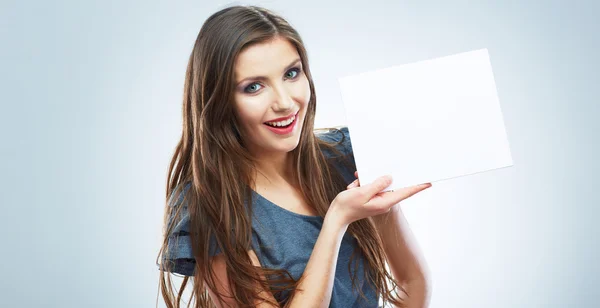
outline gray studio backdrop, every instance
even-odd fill
[[[599,45],[598,2],[590,1],[329,1],[255,1],[282,14],[299,30],[307,46],[318,94],[318,126],[344,125],[345,121],[337,81],[339,76],[488,47],[514,161],[513,167],[437,183],[430,189],[402,206],[432,270],[434,288],[430,307],[596,307],[600,270],[599,232],[600,200],[597,190],[599,167]],[[3,236],[0,289],[3,307],[153,307],[156,301],[158,272],[154,262],[159,246],[167,165],[181,130],[181,99],[186,61],[201,24],[211,14],[229,3],[224,1],[145,1],[1,1],[0,6],[0,111],[1,230]]]

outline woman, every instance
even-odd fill
[[[165,219],[165,238],[159,255],[161,292],[168,307],[178,307],[190,276],[193,280],[192,294],[196,307],[376,307],[379,299],[399,307],[421,307],[427,304],[427,288],[423,264],[419,263],[415,248],[410,246],[409,231],[397,203],[430,186],[429,183],[393,192],[379,193],[392,182],[390,177],[383,177],[367,185],[360,186],[356,177],[348,128],[314,132],[316,97],[305,48],[299,35],[284,19],[263,8],[251,6],[236,6],[221,10],[208,18],[197,37],[187,68],[183,104],[183,134],[170,164]],[[179,290],[175,292],[167,271],[185,276]]]

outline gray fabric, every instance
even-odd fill
[[[323,218],[316,216],[307,216],[291,212],[274,204],[255,192],[252,192],[253,215],[252,220],[252,246],[264,268],[272,268],[287,269],[294,279],[300,278],[306,266],[320,232],[323,222]],[[363,272],[363,261],[362,254],[358,254],[351,266],[353,273],[355,265],[358,261],[357,282],[369,301],[367,302],[352,288],[351,277],[348,268],[351,255],[357,244],[353,237],[347,232],[343,238],[339,253],[330,307],[377,307],[378,303],[374,289],[365,283]],[[172,234],[169,239],[170,260],[173,264],[169,271],[185,275],[194,275],[194,263],[189,236],[189,217],[186,205],[178,204],[184,207],[183,217],[176,225]],[[348,184],[354,180],[354,163],[348,129],[344,128],[317,135],[321,139],[332,142],[344,141],[335,147],[348,157],[351,164],[347,167],[340,163],[335,163],[336,168],[342,175]],[[220,251],[213,241],[211,247],[211,255],[219,254]],[[331,152],[323,151],[328,159],[336,159]],[[276,298],[281,301],[290,294],[284,293]],[[188,183],[182,194],[190,187]]]

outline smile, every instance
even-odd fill
[[[264,123],[268,129],[277,134],[282,135],[291,133],[296,125],[298,116],[298,112],[290,116],[283,118],[274,119],[273,121],[266,122]]]
[[[289,125],[295,120],[296,114],[293,115],[284,120],[274,121],[269,122],[265,122],[267,125],[275,127],[284,127]]]

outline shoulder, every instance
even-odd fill
[[[171,207],[187,206],[186,198],[185,197],[187,194],[192,185],[192,181],[189,181],[179,184],[172,190],[168,200],[168,205]]]
[[[329,147],[323,144],[321,147],[325,155],[328,157],[336,156],[334,152],[331,150],[331,146],[336,150],[341,152],[342,156],[352,155],[353,154],[350,136],[348,127],[334,127],[336,128],[320,129],[315,131],[315,136],[319,139],[325,142]]]
[[[347,127],[340,127],[338,128],[334,128],[322,130],[319,132],[315,132],[315,136],[322,141],[319,145],[322,152],[330,164],[338,170],[347,185],[348,184],[355,180],[354,173],[356,168],[349,130]]]
[[[193,183],[189,182],[185,182],[177,185],[171,192],[167,203],[169,212],[173,212],[178,211],[184,210],[182,211],[187,211],[188,205],[188,200],[187,196]]]
[[[172,230],[169,236],[180,235],[182,232],[185,236],[189,231],[189,227],[190,219],[188,209],[188,199],[186,197],[192,185],[192,182],[184,182],[173,189],[169,197],[168,204],[168,215],[167,230]]]
[[[190,226],[190,218],[188,210],[188,202],[186,196],[191,187],[191,181],[175,187],[169,196],[167,204],[167,221],[166,230],[167,250],[163,251],[162,260],[165,270],[187,276],[193,276],[195,263],[191,247],[191,239],[189,234]]]

